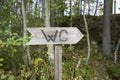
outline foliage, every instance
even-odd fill
[[[5,60],[2,58],[0,58],[0,68],[3,64],[1,63]]]
[[[66,62],[64,63],[63,64],[63,80],[95,80],[96,77],[94,76],[95,72],[93,67],[88,65],[82,64],[80,66],[76,71],[74,65],[74,64],[70,62]]]
[[[79,71],[78,69],[77,74],[82,75],[80,76],[84,79],[82,80],[94,80],[94,76],[95,72],[93,67],[88,65],[81,65]]]
[[[15,33],[10,33],[10,37],[5,40],[7,41],[3,40],[5,41],[1,40],[0,42],[0,46],[1,50],[0,51],[1,55],[0,53],[1,57],[5,60],[1,63],[3,63],[3,66],[1,66],[5,68],[3,69],[11,69],[11,67],[18,66],[20,64],[18,62],[20,61],[20,57],[18,57],[20,54],[17,54],[21,52],[18,52],[18,48],[20,48],[22,44],[22,38],[18,38],[18,35]],[[14,64],[18,64],[18,65],[14,65]],[[14,57],[15,55],[16,57]],[[9,60],[9,64],[8,62]]]
[[[34,63],[28,66],[25,66],[23,62],[23,42],[22,35],[23,37],[22,18],[23,20],[21,13],[21,1],[19,0],[1,0],[0,3],[0,80],[49,80],[53,80],[54,78],[54,65],[49,62],[47,51],[47,47],[45,46],[30,46],[30,54],[33,62]],[[86,57],[86,51],[87,53],[86,46],[86,41],[85,37],[77,44],[75,45],[63,45],[63,80],[97,80],[95,76],[95,67],[90,65],[86,65],[84,64]],[[33,7],[33,0],[25,0],[25,4],[27,20],[27,26],[30,27],[44,27],[44,15],[40,10],[41,8],[30,8]],[[71,25],[80,29],[84,35],[84,36],[87,36],[83,33],[85,33],[83,21],[83,16],[74,15],[68,16],[55,16],[55,21],[56,27],[71,27]],[[102,16],[98,17],[92,16],[86,16],[87,18],[88,23],[90,32],[90,37],[91,41],[96,41],[98,44],[97,48],[101,48],[101,34],[102,26],[101,28],[102,22]],[[61,2],[62,1],[57,1],[58,3],[52,5],[52,7],[54,7],[58,10],[58,14],[59,13],[67,8],[67,5]],[[117,41],[119,30],[119,28],[116,30],[114,26],[116,25],[119,26],[119,14],[117,18],[117,19],[113,25],[112,25],[114,29],[112,29],[112,35],[118,35],[114,36]],[[119,67],[113,66],[109,68],[109,73],[118,77],[119,77]],[[77,70],[76,71],[76,66],[80,58],[81,62]],[[38,16],[41,12],[42,16]],[[37,3],[34,5],[37,7]]]
[[[12,75],[12,72],[8,72],[8,73],[3,72],[0,77],[0,80],[7,80],[5,79],[10,80],[14,80],[15,76],[14,78],[14,75]]]
[[[107,68],[107,71],[109,75],[113,80],[117,80],[120,79],[120,65],[116,64],[114,64],[110,66]]]

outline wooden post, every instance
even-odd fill
[[[62,45],[55,45],[55,51],[54,60],[55,64],[54,62],[55,68],[54,67],[55,70],[55,80],[62,80]]]
[[[61,27],[63,28],[57,27],[53,27],[55,28],[49,27],[45,27],[47,28],[27,28],[28,31],[32,34],[32,38],[28,43],[28,45],[43,45],[50,44],[48,45],[53,44],[55,45],[54,62],[54,72],[55,70],[54,74],[55,74],[54,76],[55,80],[62,80],[62,45],[60,44],[76,44],[83,36],[81,32],[80,32],[78,28],[74,27]]]

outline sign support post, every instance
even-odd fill
[[[56,47],[55,48],[54,61],[54,68],[55,74],[54,72],[55,76],[55,80],[62,80],[62,45],[58,44],[54,46]]]
[[[62,45],[60,44],[75,44],[82,39],[83,35],[82,34],[79,30],[79,29],[75,27],[70,27],[72,28],[68,27],[53,27],[55,28],[49,27],[45,27],[47,28],[27,28],[28,31],[32,34],[32,38],[31,39],[28,43],[28,45],[43,45],[54,44],[55,46],[54,61],[54,76],[55,80],[62,80]]]

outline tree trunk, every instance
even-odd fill
[[[87,54],[86,63],[87,65],[90,58],[90,50],[91,52],[90,47],[90,41],[89,34],[88,25],[85,14],[85,9],[86,3],[84,3],[84,7],[83,18],[84,19],[85,29],[87,37],[87,41],[88,49]]]
[[[98,4],[99,0],[97,0],[95,8],[95,10],[94,17],[97,13]]]
[[[72,13],[72,0],[70,0],[70,5],[69,3],[70,7],[70,12],[69,14],[71,17]]]
[[[90,0],[86,1],[88,2],[88,15],[90,15]]]
[[[50,4],[50,0],[45,0],[44,4],[45,2],[44,7],[45,5],[45,22],[44,20],[45,24],[45,27],[51,27],[50,24],[50,8],[49,10],[50,5],[48,4]],[[47,52],[49,56],[50,61],[53,63],[54,63],[54,54],[53,45],[48,45],[48,52]]]
[[[116,0],[114,0],[114,14],[116,14],[116,8],[117,4],[116,6]]]
[[[118,41],[114,54],[114,62],[116,65],[117,61],[117,56],[120,44],[120,39],[118,39]]]
[[[112,0],[104,0],[104,12],[103,25],[103,53],[110,57],[112,57],[111,52],[111,37],[110,24],[111,20],[112,8]]]
[[[83,8],[82,3],[83,3],[82,0],[80,0],[79,3],[80,3],[79,6],[79,15],[82,15],[82,9],[83,11],[82,6]]]
[[[52,27],[55,27],[55,7],[51,5],[55,4],[55,0],[51,0],[50,3],[50,23]]]
[[[23,22],[23,56],[24,64],[27,66],[32,64],[31,57],[29,51],[29,46],[26,45],[27,32],[26,25],[27,27],[26,22],[26,16],[24,4],[24,0],[22,0],[22,8]]]

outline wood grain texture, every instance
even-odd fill
[[[39,45],[54,44],[76,44],[79,40],[80,42],[80,40],[83,36],[81,32],[80,32],[78,28],[74,27],[47,27],[43,28],[27,28],[28,31],[32,34],[32,38],[28,43],[28,45]]]
[[[62,45],[55,45],[55,55],[54,53],[55,56],[54,57],[55,61],[54,59],[55,63],[54,61],[55,69],[54,67],[55,71],[55,80],[62,80]]]

